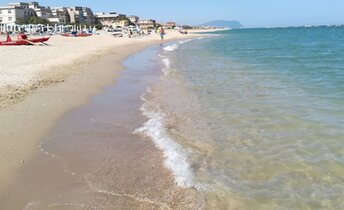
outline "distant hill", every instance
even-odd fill
[[[240,28],[244,27],[243,26],[240,22],[236,21],[218,20],[215,20],[215,21],[208,22],[200,25],[203,26],[207,26],[216,27],[231,28],[235,29]]]

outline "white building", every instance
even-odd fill
[[[172,29],[176,27],[176,23],[174,22],[168,22],[160,24],[165,28],[170,29]]]
[[[40,6],[38,2],[34,2],[26,3],[18,2],[20,3],[10,3],[6,6],[0,7],[0,23],[5,24],[13,24],[23,22],[28,20],[32,16],[36,16],[42,19],[47,20],[53,23],[60,24],[67,24],[71,23],[82,24],[91,24],[95,23],[96,19],[91,9],[87,7],[62,7],[52,8],[48,7]]]
[[[29,17],[33,16],[37,16],[43,19],[47,19],[51,17],[52,16],[50,8],[39,6],[38,2],[24,3],[20,2],[18,3],[9,3],[8,6],[0,7],[0,22],[6,24],[12,24],[26,21]]]
[[[52,16],[49,18],[48,19],[51,23],[60,24],[66,24],[70,23],[70,17],[69,15],[66,7],[52,7],[51,10]]]
[[[7,6],[0,7],[0,23],[7,24],[13,24],[27,20],[30,16],[34,16],[35,14],[34,10],[30,8],[28,3],[11,3]]]
[[[52,16],[52,13],[50,7],[48,7],[40,6],[38,2],[31,2],[29,3],[28,4],[30,9],[33,9],[35,12],[36,16],[42,19],[45,19],[46,20]]]
[[[155,29],[156,25],[156,21],[151,19],[147,20],[139,20],[137,24],[138,24],[141,29]]]
[[[50,8],[40,7],[33,10],[35,11],[35,12],[38,17],[42,19],[46,19],[47,21],[47,19],[52,17],[52,12]]]
[[[112,13],[96,13],[96,15],[95,15],[98,21],[104,26],[116,26],[117,24],[117,23],[126,18],[126,15],[121,14],[114,12],[110,12]],[[119,24],[119,25],[124,24],[126,24],[125,21],[121,21],[124,22]]]
[[[137,16],[132,15],[127,18],[129,19],[131,23],[137,24],[139,20],[139,17]]]

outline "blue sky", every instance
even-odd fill
[[[247,27],[285,26],[306,25],[335,24],[344,24],[344,0],[119,0],[115,1],[103,0],[58,0],[42,0],[38,2],[42,5],[61,6],[87,6],[92,8],[96,12],[104,11],[105,12],[114,11],[130,15],[134,14],[144,18],[153,18],[162,21],[174,20],[180,24],[198,24],[213,20],[221,19],[228,20],[237,20]],[[5,5],[10,1],[6,0],[0,0],[1,5]],[[18,3],[18,0],[13,1]]]

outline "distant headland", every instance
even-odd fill
[[[217,27],[224,28],[233,28],[231,29],[243,28],[243,26],[240,22],[233,20],[234,21],[222,20],[213,20],[215,21],[211,21],[206,23],[201,24],[201,26]]]

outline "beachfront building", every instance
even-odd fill
[[[48,17],[49,22],[56,24],[66,24],[70,23],[70,17],[66,7],[54,7],[50,9],[52,10],[51,11],[52,15],[49,19]]]
[[[90,8],[86,7],[82,7],[84,19],[84,23],[85,23],[90,25],[95,23],[96,21],[96,19],[94,15],[92,10]]]
[[[35,12],[37,16],[43,19],[47,19],[51,22],[54,23],[65,24],[70,23],[87,24],[91,24],[95,23],[95,18],[91,9],[87,7],[72,7],[68,8],[64,7],[59,7],[51,9],[52,8],[48,7],[39,6],[38,2],[31,2],[33,3],[29,3],[30,7],[30,8],[34,9]]]
[[[51,17],[52,17],[52,12],[50,8],[48,7],[40,6],[38,2],[29,2],[31,3],[27,3],[29,4],[29,8],[33,10],[34,10],[36,16],[42,19],[48,20],[47,19]]]
[[[69,7],[68,6],[67,11],[70,17],[70,23],[74,23],[78,24],[80,23],[84,23],[84,21],[83,8],[81,7]]]
[[[76,24],[88,24],[90,25],[95,23],[96,21],[96,19],[91,8],[85,7],[76,6],[74,7],[70,7],[66,8],[67,12],[69,16],[67,23]]]
[[[112,23],[112,27],[114,28],[119,27],[125,27],[129,25],[130,23],[131,22],[127,19],[120,19],[118,20],[117,20]]]
[[[30,2],[28,3],[29,7],[29,8],[34,9],[39,8],[40,7],[38,2]]]
[[[52,8],[48,7],[40,6],[38,2],[34,2],[26,3],[20,2],[18,3],[10,3],[6,6],[0,7],[0,23],[5,24],[12,24],[19,23],[27,21],[30,17],[35,16],[53,23],[58,24],[70,24],[68,23],[77,24],[93,24],[97,21],[91,9],[87,7],[58,7]]]
[[[35,9],[35,12],[37,16],[38,17],[42,19],[48,20],[47,19],[51,17],[52,17],[52,13],[50,9],[51,8],[46,8],[43,7]]]
[[[128,18],[127,20],[126,15],[117,13],[118,12],[113,12],[109,13],[96,13],[96,19],[104,26],[110,27],[123,26],[121,27],[128,25],[129,23]]]
[[[167,22],[162,24],[163,27],[168,29],[172,29],[176,27],[176,23],[174,22]]]
[[[136,25],[138,23],[139,19],[139,17],[138,16],[130,15],[132,16],[128,16],[128,18],[131,23]]]
[[[0,18],[2,23],[11,24],[19,23],[27,21],[30,17],[35,16],[36,16],[42,19],[49,20],[52,16],[53,15],[51,9],[47,7],[40,6],[38,2],[34,2],[26,3],[20,2],[18,3],[9,3],[9,5],[4,7],[0,7]]]
[[[151,19],[147,20],[139,20],[137,24],[141,29],[155,29],[156,25],[156,21]]]
[[[30,8],[28,3],[11,3],[6,6],[0,7],[0,23],[7,24],[13,24],[25,21],[26,20],[31,16],[34,16],[35,14],[34,10]]]

